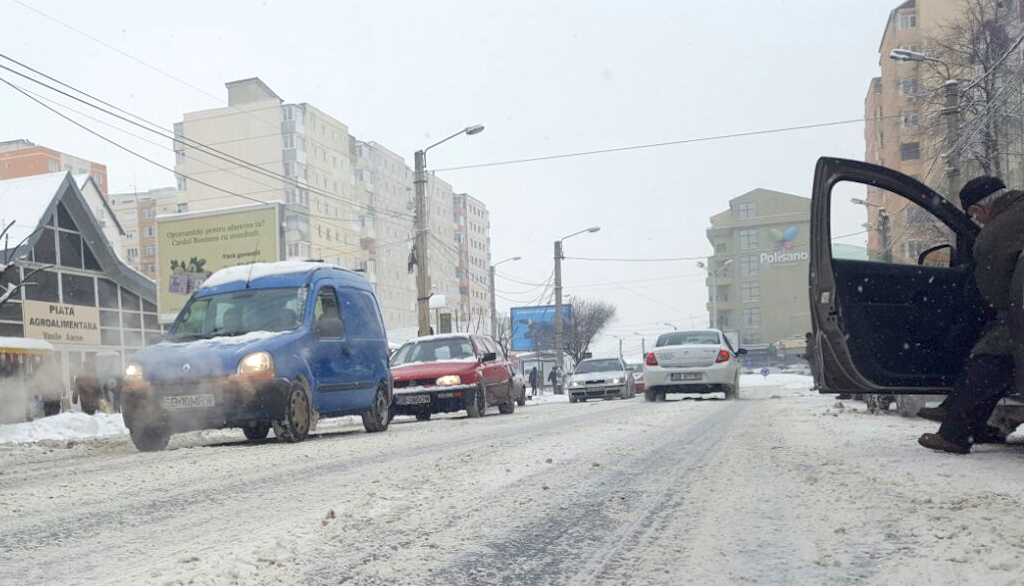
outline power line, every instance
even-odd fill
[[[829,127],[867,122],[867,118],[859,118],[792,126],[716,135],[669,141],[575,152],[553,155],[516,159],[435,169],[434,172],[451,171],[509,165],[611,153],[696,143],[718,140],[764,135],[778,133]],[[900,115],[881,116],[873,119],[895,118]]]
[[[170,134],[150,127],[160,128],[158,124],[107,102],[56,78],[0,52],[0,57],[87,97],[108,107],[144,122],[143,124],[111,111],[41,81],[21,72],[0,64],[0,68],[111,116],[169,140],[185,144],[202,153],[267,177],[316,194],[334,198],[365,210],[377,212],[373,207],[328,190],[300,183],[295,179],[263,168],[255,164],[182,135]],[[412,215],[382,210],[382,214],[409,219]],[[177,175],[182,175],[172,170]]]

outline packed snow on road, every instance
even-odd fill
[[[814,394],[807,376],[743,376],[739,401],[693,395],[654,404],[638,399],[569,404],[563,397],[545,397],[510,415],[490,415],[481,420],[452,415],[421,423],[406,417],[381,434],[366,434],[355,418],[325,422],[306,443],[246,442],[238,429],[177,434],[166,452],[140,454],[132,446],[116,416],[68,414],[0,429],[0,572],[2,584],[723,584],[1021,584],[1023,542],[1017,524],[1024,497],[1023,445],[979,446],[967,458],[927,452],[913,441],[934,425],[919,419],[867,413],[862,404]]]

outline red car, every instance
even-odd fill
[[[517,395],[510,363],[498,345],[490,337],[467,334],[444,334],[417,338],[406,342],[391,356],[391,371],[394,382],[394,396],[392,413],[396,415],[415,415],[419,421],[429,420],[433,413],[466,411],[470,417],[483,417],[490,406],[497,406],[501,414],[513,414],[516,405]]]

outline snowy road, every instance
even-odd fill
[[[0,446],[0,584],[887,584],[1019,584],[1024,578],[1024,537],[1019,520],[1024,498],[1024,446],[983,447],[967,458],[933,454],[916,447],[914,437],[934,426],[924,421],[864,414],[862,404],[836,410],[833,399],[812,395],[799,385],[747,387],[741,401],[693,400],[647,403],[641,400],[531,406],[512,415],[397,423],[385,434],[369,435],[349,422],[322,424],[317,436],[302,444],[245,443],[237,430],[176,436],[168,452],[137,454],[125,437]]]

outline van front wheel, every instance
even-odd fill
[[[308,436],[310,429],[312,417],[312,409],[308,393],[304,385],[296,380],[289,388],[285,408],[285,416],[283,420],[273,422],[273,427],[277,438],[282,441],[293,443],[305,440]]]
[[[362,419],[366,432],[373,433],[385,431],[388,427],[391,420],[391,400],[389,395],[387,386],[380,384],[378,388],[372,402],[370,410],[362,414]]]

